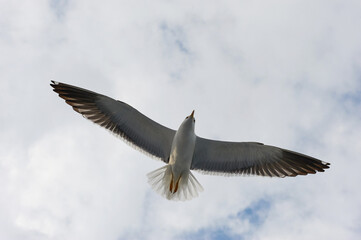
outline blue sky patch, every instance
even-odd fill
[[[248,207],[237,213],[228,217],[228,221],[221,221],[226,222],[231,221],[235,223],[241,227],[248,226],[241,230],[242,234],[235,233],[234,230],[230,229],[228,226],[221,224],[215,227],[205,228],[198,231],[181,236],[180,239],[187,239],[191,240],[204,239],[215,239],[219,240],[232,239],[247,239],[247,235],[248,236],[263,224],[266,218],[271,207],[271,202],[265,199],[261,199],[251,204],[249,207]],[[246,222],[250,224],[242,224]]]

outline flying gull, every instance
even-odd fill
[[[256,142],[229,142],[207,139],[197,136],[194,131],[195,125],[194,111],[183,120],[178,130],[173,130],[157,123],[122,101],[118,101],[104,95],[74,86],[58,82],[52,81],[51,85],[54,91],[79,113],[84,117],[118,135],[131,145],[142,151],[162,160],[166,165],[148,174],[148,181],[155,191],[170,200],[190,200],[204,190],[190,170],[197,170],[205,173],[229,175],[255,175],[275,177],[281,177],[313,174],[317,172],[322,172],[329,167],[329,163],[320,160],[300,153]]]

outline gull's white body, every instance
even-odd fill
[[[196,142],[196,136],[194,130],[195,124],[195,120],[193,116],[194,112],[184,120],[175,134],[172,142],[170,156],[168,165],[167,165],[148,174],[149,182],[155,190],[168,199],[179,200],[186,200],[198,196],[198,192],[203,190],[202,186],[199,183],[190,171],[192,161]]]
[[[183,171],[189,171],[192,161],[195,145],[196,140],[196,136],[194,130],[194,119],[192,114],[191,116],[186,118],[180,126],[174,137],[172,144],[170,158],[169,163],[172,167],[172,171],[176,180],[179,177]]]
[[[168,199],[175,200],[184,200],[196,197],[203,189],[190,170],[199,170],[206,173],[216,173],[226,175],[257,175],[275,177],[281,177],[313,174],[318,171],[322,172],[329,167],[328,163],[306,155],[288,150],[255,142],[229,142],[207,139],[196,136],[194,129],[195,125],[194,112],[184,120],[177,131],[165,127],[147,117],[124,102],[118,101],[101,94],[67,84],[52,81],[51,87],[77,112],[81,114],[86,118],[116,134],[132,146],[164,161],[166,165],[148,174],[149,183],[155,190]]]

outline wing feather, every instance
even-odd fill
[[[191,169],[198,170],[208,173],[229,174],[259,175],[263,176],[278,177],[292,176],[312,174],[323,171],[328,168],[330,164],[309,156],[292,151],[276,147],[254,142],[230,142],[218,141],[197,137],[191,168]]]
[[[171,146],[175,131],[163,126],[152,120],[124,102],[118,101],[101,94],[67,84],[52,81],[51,85],[54,91],[70,105],[74,110],[93,122],[107,129],[125,140],[132,145],[162,160],[167,163],[169,157]]]

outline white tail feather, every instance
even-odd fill
[[[183,201],[193,199],[191,198],[197,197],[199,192],[203,191],[203,187],[201,185],[189,170],[182,173],[178,184],[178,188],[176,192],[171,192],[170,187],[172,179],[172,170],[171,165],[166,165],[147,174],[149,184],[151,185],[153,189],[161,195],[169,200],[179,200]]]

